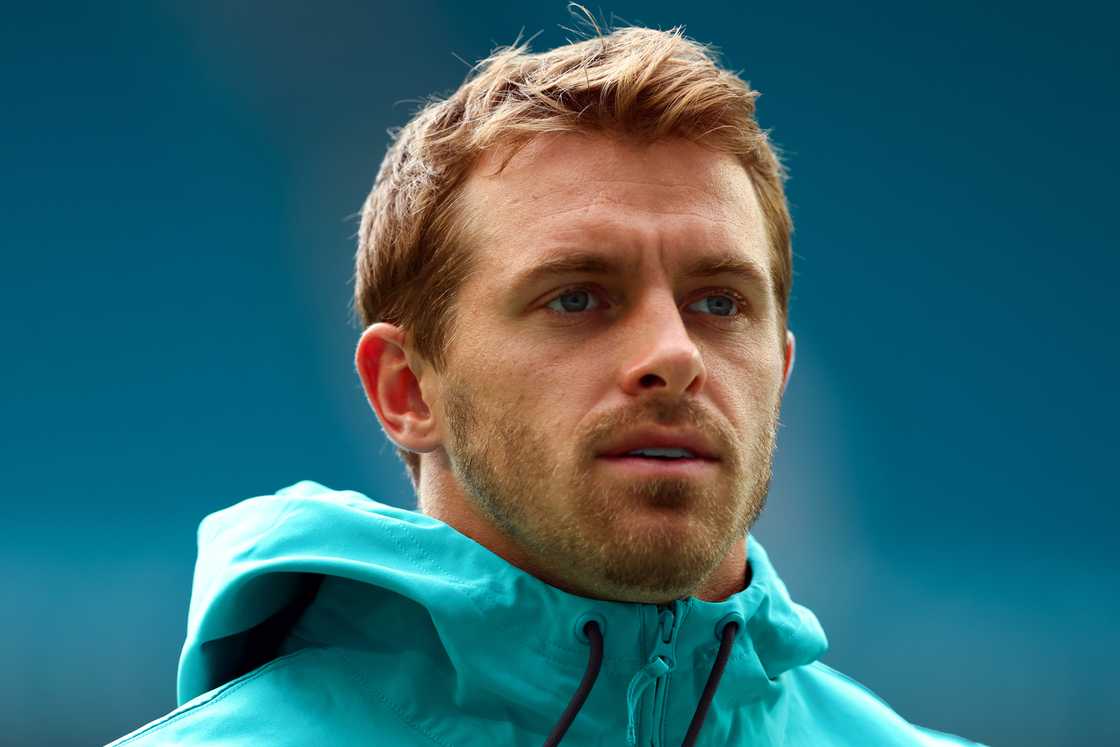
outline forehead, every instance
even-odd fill
[[[551,257],[565,247],[590,248],[606,252],[629,254],[635,263],[649,246],[659,248],[661,257],[686,259],[691,251],[745,256],[768,268],[766,234],[762,212],[748,174],[735,156],[715,151],[682,139],[667,139],[645,144],[606,134],[568,133],[536,137],[500,167],[509,154],[498,149],[484,155],[465,181],[461,204],[470,219],[473,250],[477,253],[479,275],[500,281]]]

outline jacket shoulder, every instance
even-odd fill
[[[415,712],[405,710],[376,677],[376,663],[360,652],[346,648],[309,646],[275,659],[250,672],[201,695],[160,718],[112,742],[108,747],[148,747],[152,745],[246,747],[291,747],[322,743],[324,729],[329,728],[331,747],[365,747],[373,741],[386,744],[431,747],[452,747],[448,742],[432,732],[420,716],[424,716],[422,704],[414,704]]]
[[[818,660],[799,669],[798,689],[807,700],[813,713],[813,718],[835,734],[847,734],[853,738],[852,744],[872,744],[896,747],[986,747],[981,744],[958,736],[910,723],[874,692],[858,681]]]
[[[158,718],[111,742],[107,747],[146,747],[150,745],[180,745],[185,747],[204,744],[241,745],[260,744],[263,737],[262,728],[273,722],[272,718],[265,722],[259,718],[261,711],[276,715],[267,702],[270,688],[268,681],[285,670],[291,670],[302,660],[310,659],[315,650],[308,648],[274,659],[252,671],[200,695]],[[252,708],[246,708],[243,695],[250,691]]]

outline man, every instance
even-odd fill
[[[908,723],[863,687],[819,662],[828,645],[814,613],[793,602],[750,529],[764,507],[782,395],[793,365],[794,337],[786,325],[791,276],[790,223],[778,160],[754,119],[754,92],[679,33],[629,28],[537,55],[520,46],[496,52],[451,98],[425,107],[397,136],[363,209],[357,260],[356,305],[365,325],[355,362],[371,406],[408,467],[421,512],[406,511],[308,481],[239,504],[204,519],[188,633],[179,670],[179,708],[115,744],[534,745],[949,745],[969,742]]]

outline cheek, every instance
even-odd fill
[[[536,429],[543,429],[555,433],[570,434],[579,420],[581,414],[589,409],[587,400],[591,397],[597,371],[593,368],[543,364],[535,362],[527,362],[516,384],[517,414],[528,419]]]
[[[478,397],[485,402],[495,417],[524,424],[530,431],[547,433],[550,429],[560,432],[572,422],[569,415],[573,410],[574,390],[583,380],[582,374],[570,366],[564,366],[564,359],[543,355],[511,344],[491,348],[491,355],[477,356],[464,371]]]
[[[495,394],[506,408],[508,417],[522,423],[534,436],[552,444],[552,452],[558,455],[573,447],[573,439],[578,439],[585,417],[603,397],[604,383],[607,377],[606,368],[598,365],[589,365],[584,357],[561,357],[527,354],[511,351],[511,355],[502,360],[500,369],[506,380],[499,382],[494,372],[486,373],[494,380]]]
[[[780,389],[782,370],[781,354],[773,346],[760,343],[747,343],[730,351],[709,357],[706,361],[711,389],[727,397],[733,409],[749,414],[767,410],[773,406]]]

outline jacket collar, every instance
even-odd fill
[[[758,539],[748,534],[747,551],[751,574],[748,587],[720,602],[706,602],[690,596],[669,606],[605,601],[576,596],[544,583],[437,519],[373,501],[353,491],[333,491],[307,480],[271,495],[250,499],[205,518],[199,530],[199,557],[179,675],[179,703],[215,686],[229,664],[216,661],[221,649],[208,644],[243,634],[287,605],[292,591],[283,581],[294,573],[324,574],[320,595],[302,621],[301,637],[326,643],[339,634],[385,642],[394,604],[423,607],[431,621],[430,642],[442,647],[455,670],[466,709],[498,694],[544,713],[554,713],[556,699],[566,699],[574,691],[587,664],[589,646],[577,636],[580,623],[590,615],[600,620],[604,638],[602,675],[580,719],[615,723],[619,702],[656,649],[666,609],[672,610],[673,636],[674,682],[684,700],[698,700],[718,646],[717,624],[731,618],[742,623],[719,691],[733,690],[738,700],[764,697],[784,671],[817,660],[827,649],[827,640],[813,612],[793,602]],[[343,606],[347,615],[330,614],[331,606]],[[343,618],[353,627],[344,633],[338,626]]]

